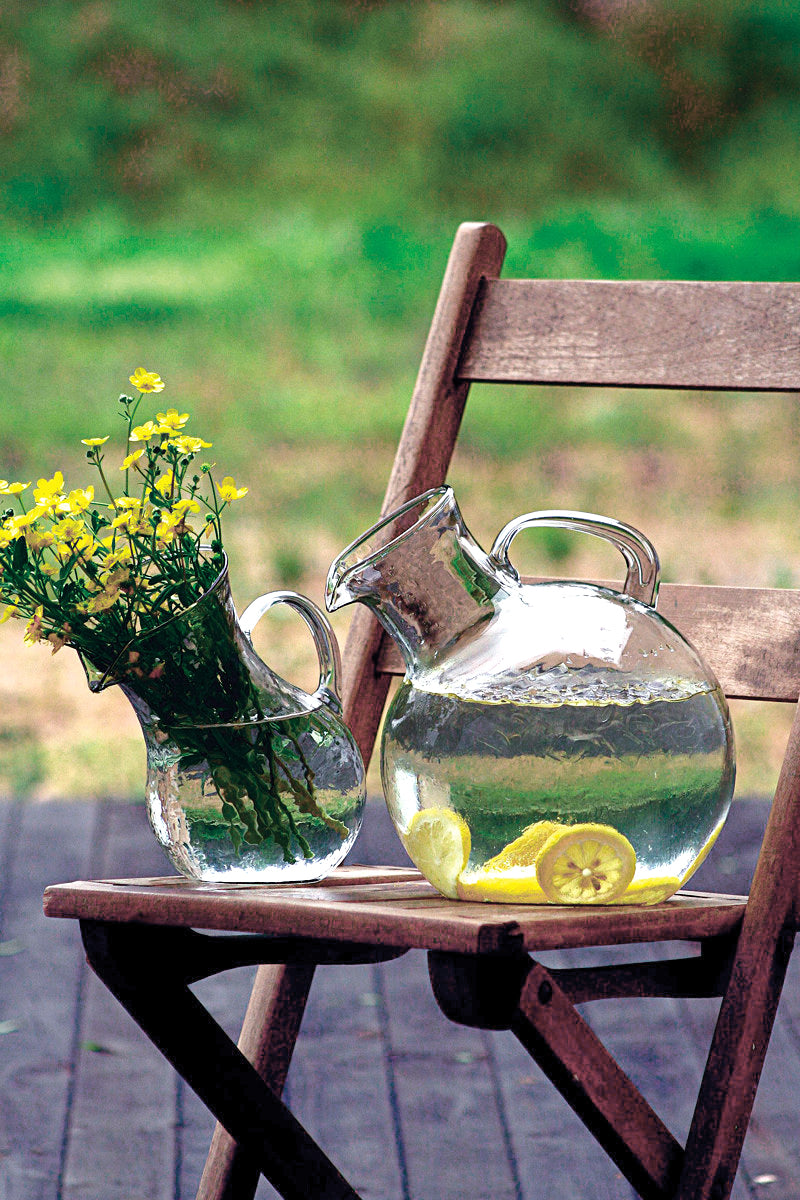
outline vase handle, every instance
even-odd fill
[[[246,636],[252,640],[252,632],[260,618],[273,606],[284,603],[299,613],[311,631],[317,652],[320,672],[318,687],[313,695],[340,712],[342,707],[339,691],[341,670],[341,661],[337,638],[327,618],[313,602],[301,594],[287,590],[279,590],[260,596],[247,607],[239,618],[239,624]]]

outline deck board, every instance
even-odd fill
[[[132,1020],[120,1021],[118,1002],[91,972],[86,972],[82,990],[75,1067],[63,1179],[63,1200],[107,1200],[110,1194],[140,1196],[155,1200],[172,1200],[175,1157],[175,1118],[176,1084],[174,1071]],[[94,857],[95,868],[103,874],[112,863],[130,872],[162,869],[163,857],[153,837],[142,839],[141,812],[133,804],[101,808]]]
[[[0,804],[0,943],[18,939],[19,953],[0,957],[0,1021],[16,1018],[19,1028],[0,1037],[0,1198],[11,1200],[192,1200],[213,1124],[207,1112],[83,965],[76,923],[44,919],[40,895],[47,884],[76,878],[164,874],[166,866],[139,805],[120,804]],[[319,967],[287,1086],[289,1103],[367,1200],[489,1200],[546,1200],[569,1183],[570,1200],[632,1200],[632,1191],[511,1035],[458,1028],[441,1017],[428,988],[425,954],[415,950],[395,961],[375,966]],[[683,1137],[690,1119],[690,1085],[699,1077],[717,1002],[649,999],[587,1005],[583,1012],[677,1135]],[[781,1200],[800,1196],[800,1134],[796,1098],[800,1073],[800,956],[794,956],[733,1195],[738,1200],[762,1194]],[[692,885],[734,893],[746,890],[755,862],[754,844],[764,825],[766,804],[739,801],[714,850]],[[199,995],[234,1036],[244,1010],[253,972],[244,968],[198,984]],[[355,861],[405,865],[405,854],[376,802],[353,854]],[[588,951],[541,955],[548,963],[585,961]],[[275,1192],[262,1180],[258,1200],[274,1200]],[[602,951],[624,959],[629,949]]]

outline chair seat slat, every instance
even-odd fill
[[[383,868],[374,868],[373,882],[353,882],[336,872],[316,886],[250,885],[245,889],[219,889],[172,879],[83,882],[55,885],[46,890],[45,915],[98,921],[127,921],[254,933],[360,942],[372,945],[430,949],[469,954],[621,944],[665,940],[697,940],[731,934],[738,929],[745,909],[745,898],[685,892],[657,906],[550,906],[486,904],[445,900],[419,873],[409,869],[387,881]]]
[[[459,362],[458,375],[461,380],[692,389],[783,391],[800,389],[800,285],[793,283],[490,279],[483,282],[472,324]]]

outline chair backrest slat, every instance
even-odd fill
[[[800,591],[665,583],[659,591],[658,611],[687,637],[715,672],[726,695],[735,698],[795,702],[800,695]],[[378,670],[391,674],[402,674],[404,669],[400,655],[392,643],[384,641],[378,663]],[[606,586],[619,587],[609,581]]]
[[[800,284],[790,283],[562,280],[493,278],[482,281],[470,328],[460,357],[457,375],[461,380],[666,388],[777,391],[797,390],[800,385]]]

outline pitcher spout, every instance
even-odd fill
[[[442,486],[427,491],[389,514],[344,550],[330,567],[326,589],[326,604],[330,612],[356,600],[370,607],[400,648],[408,670],[429,665],[442,650],[472,626],[491,617],[495,609],[492,600],[501,587],[494,564],[474,540],[463,521],[451,487]]]

